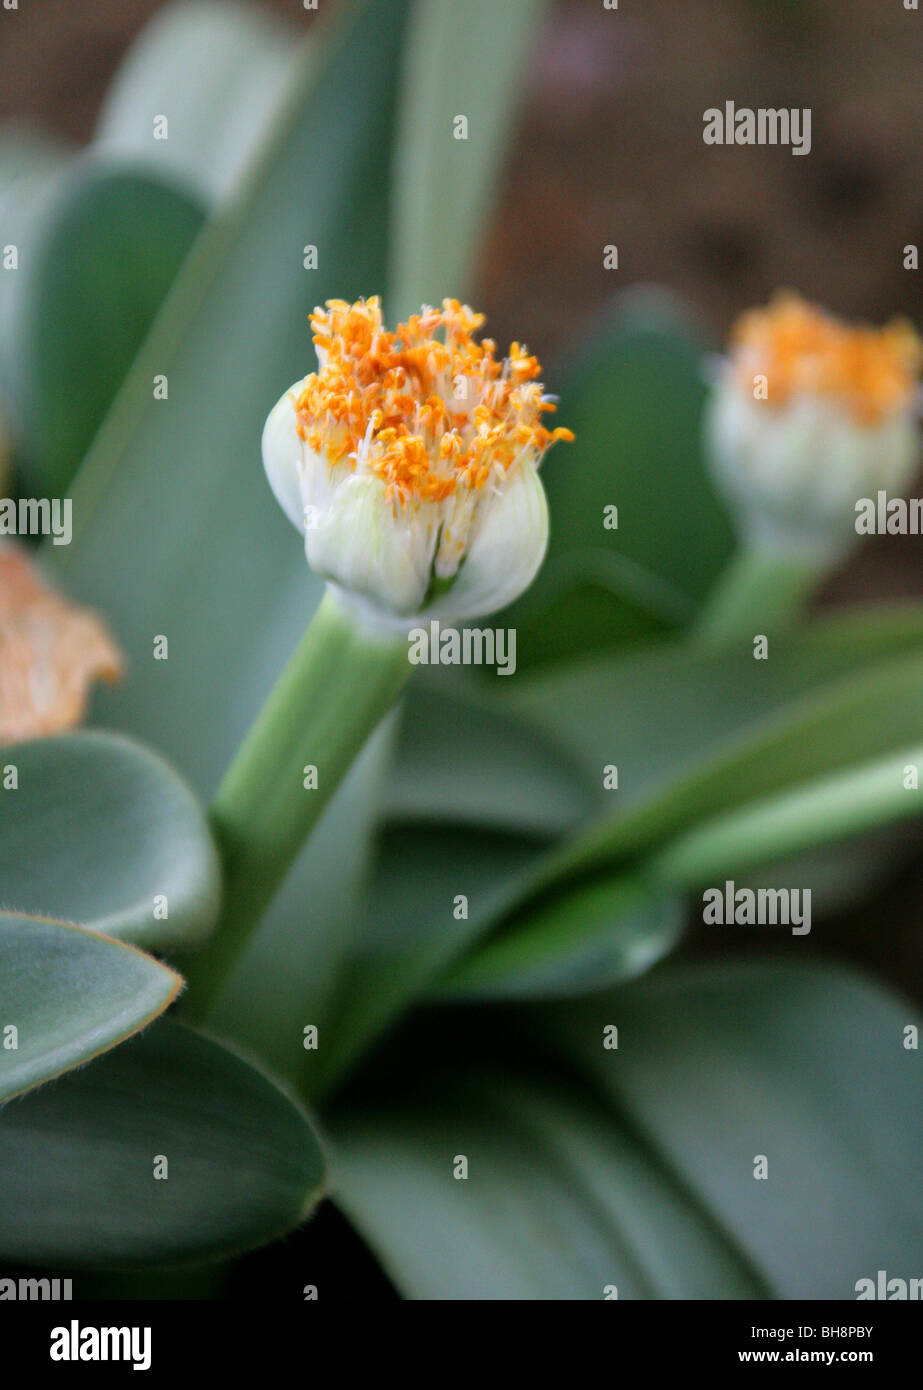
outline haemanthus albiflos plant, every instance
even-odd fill
[[[495,611],[516,599],[534,579],[545,553],[550,521],[538,467],[551,444],[574,437],[566,428],[547,429],[542,418],[556,408],[539,383],[540,363],[517,342],[499,359],[494,341],[474,338],[485,317],[448,298],[439,310],[426,306],[391,333],[384,327],[378,297],[352,303],[333,299],[311,316],[319,369],[287,390],[267,418],[262,444],[264,466],[274,494],[304,537],[308,562],[327,582],[327,591],[297,650],[219,787],[211,815],[226,859],[226,909],[218,936],[192,973],[191,1009],[201,1017],[224,982],[268,900],[356,754],[396,699],[409,676],[407,632],[425,617],[459,622]],[[301,799],[292,796],[309,766],[315,775]]]

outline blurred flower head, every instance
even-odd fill
[[[35,568],[24,551],[8,543],[0,544],[0,745],[64,732],[82,720],[93,681],[101,678],[114,683],[122,674],[121,656],[99,618],[57,595],[40,581]]]
[[[766,548],[838,557],[854,537],[855,505],[860,498],[881,489],[901,494],[910,485],[919,456],[917,393],[923,346],[909,323],[898,320],[880,329],[850,325],[791,293],[778,294],[768,307],[745,312],[732,330],[729,356],[723,360],[706,410],[705,435],[708,462],[749,543]]]
[[[516,342],[501,360],[491,339],[473,340],[485,318],[450,299],[439,310],[427,307],[390,333],[383,326],[378,298],[352,304],[333,300],[311,316],[319,368],[286,392],[267,419],[263,437],[263,460],[273,491],[291,520],[305,532],[308,563],[340,591],[379,618],[405,625],[422,616],[463,619],[503,608],[531,584],[544,556],[548,532],[547,505],[538,470],[544,451],[555,441],[574,437],[566,430],[545,428],[542,417],[555,409],[538,382],[540,363]]]

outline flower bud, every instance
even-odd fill
[[[494,342],[471,337],[485,320],[457,302],[446,299],[440,311],[427,307],[391,333],[383,328],[378,298],[351,304],[334,300],[311,316],[319,368],[284,394],[267,419],[262,444],[264,465],[273,491],[289,518],[304,531],[308,563],[347,600],[388,625],[413,626],[422,618],[466,619],[505,607],[531,583],[544,557],[548,534],[547,503],[538,470],[544,450],[555,441],[574,437],[566,429],[547,430],[541,416],[555,408],[537,381],[539,363],[515,342],[505,360],[496,359]]]
[[[879,330],[848,325],[792,294],[781,294],[766,308],[749,311],[738,321],[732,333],[730,354],[721,364],[705,415],[705,438],[708,463],[743,532],[743,540],[754,549],[807,555],[826,563],[835,563],[854,540],[857,500],[881,489],[903,493],[912,480],[920,453],[916,393],[923,352],[911,325],[899,320]]]

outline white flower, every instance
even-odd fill
[[[852,327],[793,295],[780,295],[768,308],[743,315],[732,336],[732,353],[722,364],[705,413],[705,442],[709,465],[750,546],[757,549],[806,554],[834,563],[855,539],[856,502],[880,489],[903,493],[913,478],[919,455],[916,391],[922,347],[909,325],[899,322],[880,330]]]
[[[307,560],[344,598],[386,624],[409,628],[424,618],[463,620],[505,607],[531,583],[544,558],[548,534],[547,503],[538,471],[544,450],[556,440],[573,438],[569,431],[545,429],[541,415],[554,408],[536,380],[539,364],[514,343],[506,360],[497,360],[493,341],[475,342],[472,335],[484,318],[447,299],[440,311],[427,308],[391,333],[383,329],[378,299],[351,304],[335,300],[311,316],[320,368],[287,391],[267,418],[262,444],[264,465],[273,491],[289,518],[304,532]]]

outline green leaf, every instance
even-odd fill
[[[905,1029],[916,1020],[913,1009],[849,971],[828,965],[737,962],[665,971],[605,999],[540,1013],[541,1030],[553,1029],[559,1043],[667,1166],[681,1176],[691,1199],[703,1205],[757,1265],[777,1297],[856,1299],[856,1281],[881,1269],[904,1276],[915,1269],[923,1233],[918,1191],[918,1158],[923,1137],[923,1113],[919,1104],[919,1053],[905,1047]],[[619,1028],[619,1051],[603,1051],[601,1027],[612,1022]],[[760,1153],[768,1158],[768,1181],[754,1181],[754,1159]]]
[[[160,8],[129,49],[107,93],[96,130],[95,146],[107,156],[114,155],[150,172],[180,179],[210,204],[232,193],[284,100],[299,58],[298,29],[253,6],[209,0],[187,0]],[[154,139],[155,117],[168,117],[168,139]]]
[[[319,1143],[303,1110],[257,1069],[226,1048],[179,1025],[166,1021],[105,1057],[0,1111],[0,1159],[4,1199],[0,1213],[0,1257],[34,1263],[110,1265],[202,1259],[257,1245],[300,1223],[319,1197],[325,1169]],[[160,1159],[168,1161],[168,1174],[156,1179]]]
[[[487,1039],[481,1010],[421,1018],[342,1095],[330,1114],[336,1198],[407,1297],[423,1299],[603,1299],[606,1286],[617,1285],[619,1299],[856,1298],[856,1282],[881,1270],[909,1275],[923,1234],[916,1182],[921,1133],[918,1053],[904,1048],[904,1032],[914,1013],[876,987],[839,968],[751,963],[669,969],[590,1001],[497,1013]],[[768,1157],[768,1182],[755,1181],[753,1164],[760,1153]],[[468,1158],[467,1181],[453,1176],[459,1155]],[[603,1044],[614,1025],[618,1048]],[[402,1081],[413,1074],[413,1095]]]
[[[260,436],[266,416],[282,392],[315,364],[307,314],[326,297],[356,297],[383,289],[388,248],[388,169],[395,98],[407,5],[341,5],[333,20],[319,23],[284,108],[258,152],[239,197],[203,232],[73,489],[76,532],[67,555],[50,554],[69,591],[107,614],[134,670],[147,673],[128,690],[99,698],[103,718],[164,750],[209,799],[310,620],[324,587],[307,568],[303,546],[271,494],[260,462]],[[273,1035],[273,1063],[278,1064],[283,1035],[300,1049],[302,1025],[313,1022],[336,962],[324,954],[324,939],[340,939],[364,855],[350,837],[360,834],[359,823],[342,819],[321,860],[307,846],[261,929],[275,948],[243,962],[233,1013],[223,1007],[221,1023],[253,1041],[268,1017],[281,959],[286,961],[284,1017],[299,1027]],[[169,375],[169,404],[151,400],[150,378],[158,371]],[[152,635],[169,637],[169,661],[150,664]],[[305,244],[317,246],[318,270],[304,269]]]
[[[331,1088],[414,1001],[422,997],[454,1000],[552,997],[600,989],[645,970],[677,944],[684,922],[683,904],[672,891],[625,873],[613,873],[548,894],[538,904],[528,897],[531,880],[548,854],[549,841],[452,825],[422,824],[390,825],[380,839],[379,854],[364,916],[332,1015],[326,1046],[311,1058],[309,1084],[312,1094]]]
[[[728,744],[740,749],[767,722],[800,699],[885,659],[923,648],[923,607],[910,602],[843,612],[774,642],[771,662],[755,663],[749,650],[714,651],[690,642],[661,643],[631,656],[585,658],[554,671],[488,686],[440,678],[416,682],[405,697],[400,740],[386,806],[390,821],[427,820],[496,827],[512,833],[560,835],[591,813],[613,807],[614,793],[603,789],[603,770],[618,759],[620,811],[631,810],[694,770],[707,768]]]
[[[628,814],[605,816],[570,842],[540,876],[542,887],[576,871],[584,872],[650,851],[685,828],[720,812],[724,813],[824,775],[900,750],[917,736],[923,716],[923,656],[915,654],[875,666],[786,705],[774,717],[763,721],[750,737],[730,739],[721,753],[676,779],[657,795],[650,796]],[[824,841],[813,834],[807,842],[811,847]],[[835,838],[836,824],[831,819],[829,839]]]
[[[568,878],[647,853],[698,822],[806,781],[911,744],[917,729],[920,675],[917,654],[923,649],[923,611],[918,604],[898,604],[888,608],[860,609],[773,642],[770,660],[755,663],[749,646],[718,650],[692,643],[665,643],[637,656],[590,660],[519,683],[507,703],[565,746],[601,788],[604,767],[618,766],[619,790],[599,793],[599,807],[607,811],[536,868],[530,893],[548,891]],[[859,861],[851,847],[848,877],[857,893],[874,875],[876,860],[865,855],[867,872],[853,873]],[[831,878],[839,851],[809,861],[819,879]],[[872,712],[879,701],[888,709],[881,718]]]
[[[310,1078],[319,1052],[305,1048],[305,1026],[317,1027],[324,1056],[339,1022],[341,973],[363,927],[366,891],[383,784],[390,773],[394,723],[388,720],[373,736],[342,783],[303,851],[298,867],[284,882],[270,911],[208,1018],[215,1029],[236,1039],[271,1065],[274,1073],[299,1088],[305,1075]]]
[[[89,1060],[128,1037],[168,1007],[181,988],[181,978],[158,961],[125,944],[68,923],[4,912],[0,914],[0,1032],[16,1027],[16,1048],[0,1047],[0,1102]]]
[[[615,640],[656,634],[688,622],[731,554],[734,536],[708,481],[700,444],[700,418],[705,395],[700,344],[687,323],[664,296],[651,291],[635,291],[613,300],[590,333],[590,342],[571,360],[548,374],[552,390],[562,398],[561,421],[576,432],[576,441],[551,453],[543,469],[552,522],[548,555],[542,574],[512,614],[522,627],[521,651],[559,658],[610,645]],[[605,527],[606,508],[617,507],[618,529]]]
[[[262,147],[238,201],[204,230],[74,485],[74,543],[46,553],[70,592],[107,615],[134,669],[150,671],[146,679],[99,700],[104,719],[168,751],[200,791],[210,795],[311,617],[324,585],[309,573],[301,544],[268,488],[260,458],[260,436],[266,416],[282,392],[314,363],[308,311],[327,297],[372,293],[382,285],[387,247],[387,191],[375,172],[387,166],[394,76],[400,51],[405,4],[382,7],[348,4],[309,54],[303,53],[297,86]],[[150,672],[151,639],[160,632],[169,636],[169,660]],[[169,376],[169,404],[152,400],[151,380],[156,372]],[[318,271],[305,271],[303,247],[309,241],[318,248]]]
[[[348,957],[325,1045],[310,1055],[306,1084],[311,1095],[328,1088],[415,997],[419,997],[524,890],[535,862],[548,847],[548,840],[458,825],[406,823],[387,827],[380,837],[378,858],[367,896],[366,907]]]
[[[479,938],[436,988],[437,999],[509,999],[574,994],[596,991],[644,972],[678,943],[684,924],[685,908],[681,899],[669,895],[634,876],[606,876],[546,898],[521,914],[514,914],[497,930]]]
[[[501,19],[493,0],[467,0],[463,6],[452,0],[429,0],[416,6],[406,46],[393,171],[393,235],[388,284],[389,313],[396,321],[426,303],[440,304],[444,297],[463,298],[471,281],[475,253],[482,239],[527,57],[547,8],[547,0],[519,0],[505,7]],[[455,130],[459,115],[468,123],[463,136]]]
[[[707,820],[657,852],[648,863],[648,871],[659,881],[678,887],[699,887],[716,877],[745,872],[789,854],[833,841],[847,840],[864,832],[923,814],[918,787],[907,787],[907,768],[918,770],[923,760],[923,745],[918,744],[828,777],[809,780],[805,785]]]
[[[773,640],[768,661],[754,661],[750,642],[719,650],[688,641],[663,642],[636,654],[583,658],[567,666],[495,687],[497,704],[541,728],[575,758],[598,793],[598,806],[612,806],[612,793],[602,791],[602,769],[616,763],[619,771],[618,804],[622,811],[632,809],[697,766],[704,768],[727,746],[741,747],[793,703],[891,657],[923,649],[923,604],[899,603],[860,607]]]
[[[455,1040],[442,1031],[414,1033],[415,1047],[393,1050],[386,1059],[392,1067],[412,1067],[413,1093],[393,1085],[399,1071],[375,1072],[364,1088],[343,1098],[330,1117],[336,1199],[405,1296],[423,1300],[603,1300],[614,1284],[620,1298],[758,1298],[766,1295],[760,1280],[707,1214],[686,1201],[671,1175],[586,1085],[559,1069],[538,1046],[532,1057],[486,1058],[475,1031],[454,1022]],[[458,1155],[468,1159],[467,1181],[454,1179]],[[518,1035],[513,1015],[508,1036]]]
[[[404,696],[397,752],[385,799],[385,811],[392,821],[434,820],[541,835],[564,833],[585,817],[595,804],[575,759],[532,721],[516,713],[508,713],[501,702],[491,698],[479,687],[460,687],[455,683],[427,684],[415,681]]]
[[[21,262],[3,341],[3,373],[27,483],[37,495],[48,496],[65,492],[204,220],[200,206],[181,190],[152,176],[98,164],[94,156],[86,156],[61,180],[21,248]],[[147,380],[148,394],[153,395],[154,381]]]
[[[0,837],[0,901],[8,910],[78,922],[123,940],[166,948],[203,939],[214,926],[218,912],[219,884],[216,852],[203,815],[189,789],[158,756],[123,737],[92,731],[16,745],[5,753],[6,763],[17,768],[18,789],[3,791],[3,833]]]
[[[27,123],[9,122],[0,126],[0,245],[16,247],[19,265],[15,273],[4,270],[0,275],[0,362],[15,351],[15,342],[10,342],[12,309],[16,299],[20,270],[28,265],[28,251],[72,154],[67,146]],[[4,445],[9,427],[8,386],[0,379],[3,390],[0,448]]]

